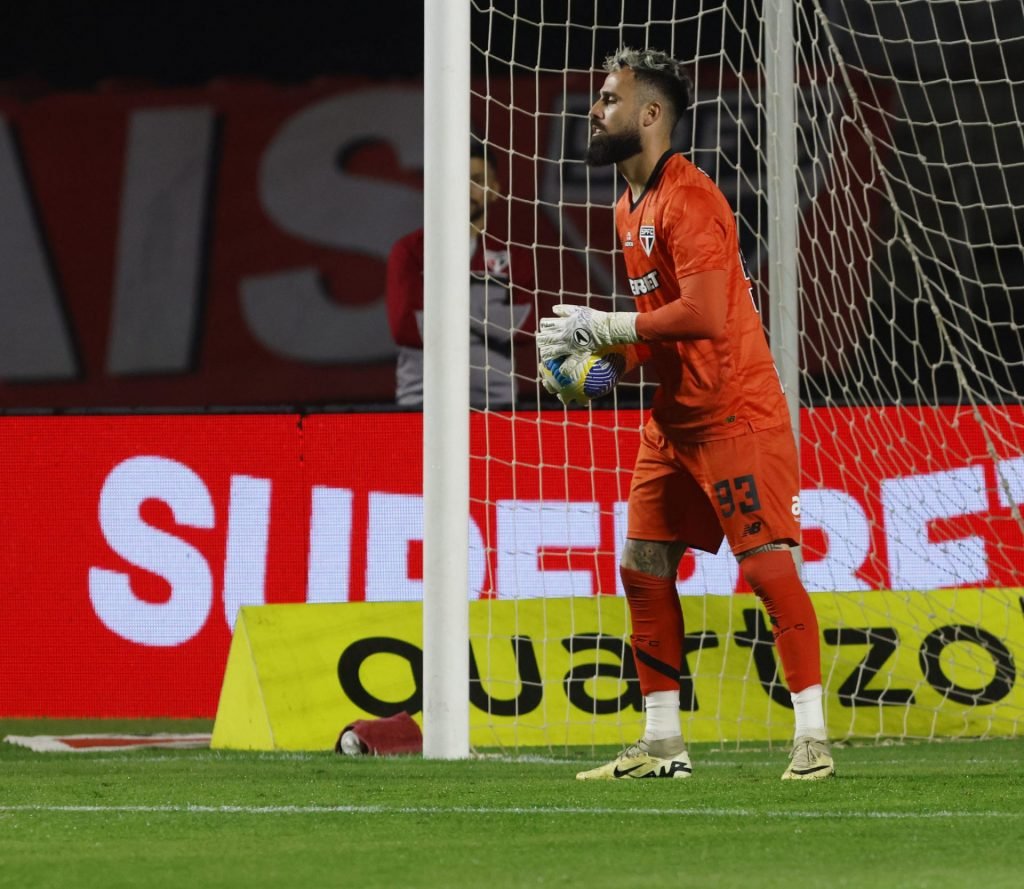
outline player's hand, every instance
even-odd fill
[[[637,341],[636,326],[636,314],[631,312],[603,312],[582,306],[556,305],[552,310],[556,317],[547,317],[540,321],[537,343],[542,362],[567,355],[586,355],[605,347]]]

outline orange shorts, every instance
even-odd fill
[[[726,439],[692,443],[672,442],[652,419],[642,431],[641,443],[631,483],[628,507],[628,538],[642,540],[677,541],[708,552],[717,552],[725,536],[736,554],[773,542],[785,541],[797,546],[800,541],[798,455],[790,427],[786,424]]]

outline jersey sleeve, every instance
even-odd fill
[[[668,202],[664,214],[664,224],[668,234],[669,246],[674,261],[676,278],[681,279],[700,272],[716,270],[727,271],[733,258],[730,254],[729,220],[723,218],[723,208],[712,193],[700,188],[687,187],[679,189],[674,200]]]
[[[415,232],[397,241],[392,248],[387,261],[386,290],[387,316],[393,340],[400,346],[422,349],[423,343],[417,316],[423,309],[423,258],[421,232]]]

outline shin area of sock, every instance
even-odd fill
[[[620,571],[631,615],[632,631],[631,639],[641,692],[645,696],[653,692],[678,690],[683,654],[684,623],[677,590],[673,579],[661,578],[622,567]]]
[[[791,553],[785,550],[760,552],[741,561],[741,570],[752,589],[764,604],[770,620],[777,650],[782,663],[788,688],[792,694],[821,683],[820,646],[818,623],[811,599],[799,577]]]

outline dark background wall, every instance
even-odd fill
[[[363,74],[374,78],[409,77],[423,73],[423,4],[416,2],[327,2],[320,0],[233,2],[175,2],[37,0],[5,4],[0,12],[0,78],[33,77],[60,89],[86,89],[105,78],[139,78],[166,85],[190,85],[223,75],[257,76],[285,82],[300,81],[323,74]],[[757,5],[750,0],[723,0],[696,16],[697,4],[660,0],[629,4],[595,4],[589,0],[498,0],[473,4],[473,38],[475,46],[487,48],[494,63],[524,68],[588,68],[621,43],[660,45],[687,59],[698,51],[718,54],[724,41],[727,53],[739,63],[742,51],[758,43]]]
[[[408,76],[423,72],[423,9],[418,3],[365,3],[296,1],[292,2],[135,2],[128,0],[95,3],[64,0],[37,0],[30,2],[4,4],[0,17],[0,77],[35,77],[60,89],[87,89],[103,78],[140,78],[166,85],[198,84],[218,75],[250,75],[285,81],[304,80],[319,74],[360,72],[373,77]]]
[[[423,72],[423,4],[419,2],[352,2],[321,0],[282,0],[147,2],[132,0],[19,0],[0,7],[0,77],[34,76],[63,89],[86,88],[104,77],[137,77],[177,85],[201,82],[217,74],[253,75],[291,82],[322,74],[362,73],[372,77],[409,77]],[[762,3],[752,0],[647,0],[631,3],[596,3],[591,0],[473,0],[473,43],[486,46],[498,60],[527,68],[586,68],[622,42],[658,44],[684,58],[721,50],[740,67],[746,50],[758,46]],[[1016,41],[1024,39],[1024,20],[1018,0],[963,4],[949,0],[913,4],[896,0],[794,0],[797,16],[811,22],[819,9],[835,27],[836,38],[844,53],[879,71],[903,76],[998,77],[1024,69],[1024,54],[1014,51]]]

